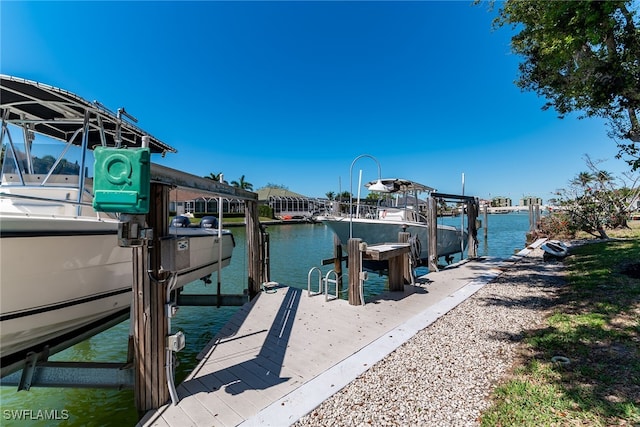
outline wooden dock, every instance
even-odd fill
[[[282,286],[268,293],[263,292],[239,310],[201,353],[201,362],[177,389],[180,400],[179,405],[167,404],[155,411],[148,412],[138,426],[183,426],[289,425],[299,419],[420,331],[470,296],[500,273],[504,265],[513,260],[481,259],[461,263],[421,277],[417,285],[404,285],[404,291],[383,293],[361,306],[350,305],[344,300],[326,301],[323,295],[308,297],[306,290]]]

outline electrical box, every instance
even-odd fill
[[[190,268],[190,242],[188,237],[183,237],[169,236],[171,237],[166,237],[161,240],[161,269],[165,271],[176,272]]]
[[[184,334],[180,331],[173,335],[167,336],[167,348],[174,352],[178,352],[185,348],[186,340]]]
[[[151,165],[149,148],[132,149],[105,147],[99,146],[94,149],[94,195],[93,206],[96,211],[109,212],[116,212],[134,214],[145,214],[149,212],[150,196],[150,173]]]

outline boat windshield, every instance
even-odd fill
[[[77,187],[83,162],[82,147],[69,143],[65,143],[40,134],[29,131],[25,132],[20,128],[10,125],[5,128],[2,137],[2,179],[1,184],[5,186],[14,185],[60,185]],[[85,165],[93,166],[92,151],[85,156]],[[87,166],[85,173],[85,178],[91,172]]]

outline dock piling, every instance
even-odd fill
[[[401,264],[400,269],[402,273],[401,281],[405,284],[414,284],[413,273],[413,267],[410,261],[410,253],[401,258]],[[406,232],[398,232],[398,243],[409,243],[410,233]]]
[[[136,255],[133,260],[134,276],[132,302],[132,319],[134,332],[135,386],[134,390],[136,407],[140,413],[160,407],[168,401],[169,395],[167,383],[165,342],[169,333],[165,310],[165,304],[168,282],[166,273],[160,273],[160,241],[168,227],[169,211],[168,186],[152,183],[150,209],[147,218],[148,225],[154,232],[151,245],[146,244],[132,250]],[[148,258],[150,266],[145,265]]]
[[[363,305],[363,301],[361,295],[362,255],[360,248],[362,243],[362,239],[356,238],[352,238],[348,240],[348,299],[350,305]]]
[[[245,213],[247,245],[248,251],[248,288],[249,298],[252,299],[260,293],[262,285],[265,281],[263,274],[263,267],[261,257],[263,249],[262,246],[257,202],[252,200],[247,200]]]
[[[334,233],[334,270],[337,276],[337,282],[336,286],[337,286],[341,293],[343,289],[343,282],[342,259],[342,246],[339,237]]]
[[[468,258],[473,259],[477,257],[477,227],[476,222],[478,214],[478,202],[477,198],[467,200],[467,223],[468,233],[467,254]]]

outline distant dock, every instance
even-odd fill
[[[201,353],[201,362],[177,389],[180,400],[179,405],[167,404],[157,410],[148,412],[140,422],[139,426],[188,426],[287,425],[295,422],[420,331],[465,300],[500,274],[503,267],[511,262],[495,259],[481,259],[462,262],[422,277],[415,286],[405,285],[403,292],[388,292],[375,297],[363,306],[354,306],[343,300],[326,301],[322,295],[309,297],[305,290],[283,286],[258,296],[239,310]]]

